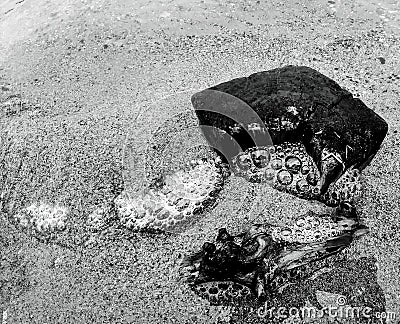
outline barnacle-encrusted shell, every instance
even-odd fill
[[[174,229],[178,225],[190,219],[195,215],[200,213],[208,206],[213,204],[217,199],[216,195],[222,188],[224,180],[224,174],[221,166],[218,161],[202,159],[189,162],[184,168],[165,176],[161,185],[151,187],[145,192],[139,195],[131,196],[126,192],[122,193],[115,201],[120,223],[125,226],[136,231],[147,230],[160,230],[169,231]]]
[[[322,242],[339,235],[350,228],[350,225],[355,222],[351,220],[336,222],[326,215],[318,215],[311,212],[294,219],[293,224],[284,228],[278,227],[274,228],[271,234],[273,239],[278,242],[303,243]]]
[[[326,258],[350,245],[354,237],[367,233],[369,229],[358,222],[357,218],[351,212],[346,216],[341,207],[334,216],[325,214],[321,215],[316,214],[311,211],[293,220],[294,222],[283,227],[278,227],[268,224],[254,224],[247,232],[232,236],[224,229],[220,229],[215,243],[205,243],[201,252],[191,255],[184,260],[183,265],[189,272],[187,278],[188,282],[197,293],[214,303],[225,302],[229,299],[214,286],[213,282],[218,281],[219,287],[222,282],[229,282],[224,287],[228,287],[233,282],[250,289],[249,297],[266,298],[266,294],[273,294],[291,280],[301,276],[300,267],[309,264],[314,261]],[[204,288],[207,283],[213,288]]]

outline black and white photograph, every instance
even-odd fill
[[[400,0],[0,0],[0,324],[391,324],[400,324]]]

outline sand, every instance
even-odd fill
[[[229,309],[212,306],[192,293],[181,281],[178,269],[183,256],[198,249],[205,240],[213,240],[219,227],[226,227],[236,234],[255,221],[269,221],[279,225],[289,221],[292,216],[310,209],[324,211],[324,207],[233,178],[226,185],[217,206],[177,233],[167,234],[138,234],[114,225],[101,232],[88,231],[87,218],[93,210],[109,204],[125,187],[140,188],[146,181],[146,148],[153,144],[151,133],[179,112],[191,113],[190,97],[195,91],[237,77],[289,64],[304,65],[317,69],[357,95],[389,123],[389,132],[379,153],[364,173],[365,194],[359,208],[371,232],[356,242],[349,250],[349,257],[371,256],[377,259],[379,283],[385,292],[387,310],[400,315],[399,221],[400,207],[399,134],[400,116],[398,112],[400,76],[399,8],[395,1],[320,2],[236,1],[119,1],[117,5],[99,1],[4,1],[0,2],[0,82],[2,101],[10,94],[20,94],[24,104],[0,112],[1,134],[9,134],[13,152],[7,152],[7,188],[12,188],[7,212],[1,215],[1,282],[9,285],[2,291],[0,307],[4,323],[215,323],[233,320]],[[60,234],[50,243],[40,242],[11,223],[13,209],[35,200],[64,204],[71,210],[67,231]],[[190,150],[199,134],[176,128],[177,138],[159,159],[177,166],[186,160],[185,149]],[[19,179],[14,171],[20,160],[25,171]]]

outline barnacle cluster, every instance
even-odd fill
[[[336,181],[331,185],[328,191],[322,198],[327,205],[333,206],[337,205],[342,202],[354,203],[360,198],[362,193],[361,174],[359,170],[354,168],[350,168]]]
[[[241,176],[252,182],[266,183],[278,190],[290,193],[302,198],[320,200],[331,206],[337,206],[341,202],[353,202],[361,195],[360,171],[353,168],[346,170],[342,176],[335,182],[331,185],[326,193],[322,195],[320,191],[321,184],[320,182],[321,178],[320,173],[315,163],[312,158],[306,151],[304,145],[298,142],[294,143],[285,142],[279,145],[272,145],[268,147],[253,147],[235,156],[232,161],[233,171],[236,175]]]
[[[232,303],[232,301],[243,301],[241,302],[250,301],[253,297],[253,293],[250,288],[244,285],[231,281],[209,281],[194,286],[193,289],[199,296],[208,300],[212,304],[217,304]]]
[[[202,212],[206,207],[215,203],[217,194],[222,188],[224,181],[224,172],[220,160],[216,160],[201,159],[191,161],[181,169],[171,174],[164,176],[158,183],[151,186],[143,193],[138,195],[131,195],[126,191],[116,198],[115,203],[119,218],[120,223],[126,227],[137,231],[146,230],[162,230],[166,231],[171,230],[177,225],[189,219],[193,216]]]
[[[354,223],[354,220],[350,219],[344,219],[339,221],[335,221],[328,215],[319,215],[309,211],[307,214],[297,217],[291,225],[284,227],[276,227],[273,229],[271,234],[274,241],[288,242],[292,243],[294,242],[303,243],[322,242],[339,235],[348,230],[349,230]]]
[[[320,193],[318,184],[320,177],[319,172],[313,160],[307,153],[303,144],[286,142],[280,145],[275,145],[267,147],[254,147],[242,152],[235,157],[232,162],[235,174],[242,176],[253,182],[264,182],[269,184],[279,190],[289,192],[304,198],[315,199]]]
[[[41,202],[39,203],[34,203],[29,206],[24,208],[14,215],[14,217],[17,223],[20,226],[27,229],[36,234],[48,234],[65,229],[68,211],[66,207],[58,205],[59,204],[53,205]]]

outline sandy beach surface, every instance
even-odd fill
[[[232,177],[222,191],[217,206],[175,233],[139,234],[120,227],[114,222],[98,231],[91,231],[88,221],[89,215],[100,207],[104,211],[124,188],[141,189],[146,183],[146,163],[164,170],[181,166],[199,145],[205,145],[196,127],[189,96],[197,91],[224,81],[289,64],[310,66],[333,79],[359,97],[389,123],[389,131],[381,149],[364,174],[365,192],[359,207],[362,219],[372,231],[354,243],[348,251],[349,258],[370,257],[376,259],[377,279],[385,294],[387,311],[398,315],[389,322],[397,323],[400,317],[400,224],[398,218],[400,214],[400,4],[397,0],[370,1],[279,1],[139,0],[135,1],[65,0],[0,0],[0,130],[2,167],[1,190],[7,194],[0,220],[0,320],[4,323],[256,323],[257,319],[234,315],[231,308],[213,306],[197,296],[184,284],[178,270],[183,256],[199,249],[205,241],[214,239],[218,228],[223,227],[237,234],[256,221],[266,221],[279,225],[289,223],[291,218],[309,210],[324,211],[326,207]],[[65,229],[47,243],[38,240],[13,223],[13,213],[20,208],[36,201],[66,206],[69,210]],[[153,161],[148,161],[147,151],[153,146],[167,141],[167,148]],[[175,136],[153,137],[152,133],[160,128]],[[179,126],[174,119],[180,113],[186,116],[186,126]]]

